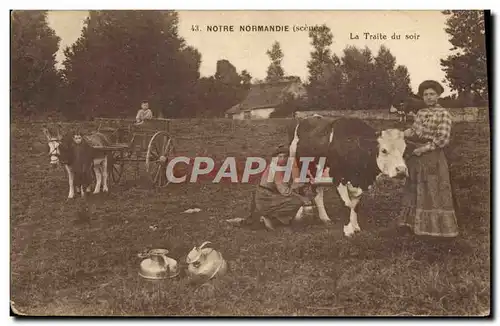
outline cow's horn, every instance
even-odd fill
[[[376,131],[375,134],[378,138],[379,137],[381,136],[381,131]]]

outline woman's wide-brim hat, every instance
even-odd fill
[[[418,94],[421,98],[423,95],[423,93],[426,89],[430,89],[428,88],[435,90],[438,95],[441,95],[444,91],[444,89],[442,85],[438,82],[434,80],[425,80],[419,85],[418,90]]]

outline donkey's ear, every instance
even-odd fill
[[[62,129],[62,125],[63,124],[59,123],[57,125],[57,138],[60,140],[62,140],[62,136],[61,132],[63,128]]]
[[[47,128],[45,127],[43,127],[41,128],[43,133],[46,137],[49,141],[51,137],[50,138],[50,134]]]

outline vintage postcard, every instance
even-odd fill
[[[11,50],[10,262],[11,314],[17,316],[377,316],[489,316],[491,303],[491,177],[490,80],[490,12],[481,10],[405,11],[163,11],[155,10],[43,11],[11,11]]]

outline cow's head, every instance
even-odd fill
[[[376,160],[378,167],[383,174],[392,178],[395,177],[404,177],[408,176],[408,170],[404,158],[406,147],[403,131],[396,129],[388,129],[377,133],[378,151],[376,156]]]

